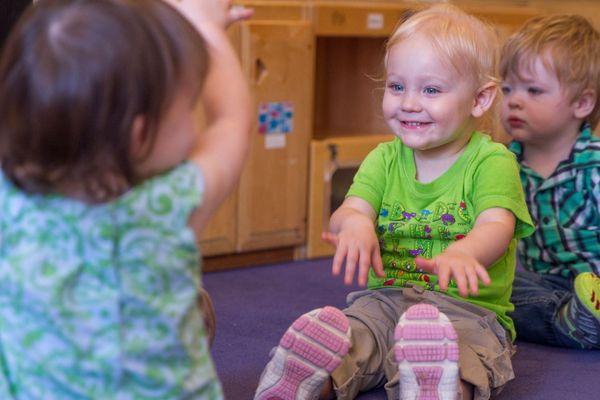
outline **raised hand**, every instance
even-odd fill
[[[242,6],[232,6],[231,0],[162,0],[175,8],[185,16],[198,30],[202,31],[202,25],[207,23],[214,24],[224,29],[232,23],[249,18],[253,13],[253,9],[248,9]]]

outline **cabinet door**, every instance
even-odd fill
[[[203,256],[208,256],[232,253],[235,251],[236,237],[236,220],[235,216],[236,210],[236,195],[234,192],[230,197],[225,200],[209,223],[203,234],[199,244]]]
[[[238,251],[283,247],[302,244],[305,238],[308,155],[308,145],[312,127],[312,115],[314,84],[314,36],[310,23],[302,21],[251,21],[243,24],[241,36],[241,51],[244,68],[249,80],[254,99],[253,108],[255,115],[255,122],[252,133],[250,154],[242,176],[238,193]],[[287,117],[276,116],[282,107]]]

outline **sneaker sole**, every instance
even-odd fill
[[[458,337],[449,319],[434,306],[426,304],[418,304],[410,307],[402,316],[395,329],[395,356],[400,372],[400,400],[456,400],[458,380],[458,369],[459,351],[457,341]]]
[[[587,273],[582,273],[577,276],[574,282],[574,286],[575,292],[580,302],[596,319],[600,319],[600,278],[593,273],[585,272]]]
[[[281,339],[278,347],[273,357],[267,366],[256,393],[255,400],[304,400],[317,398],[325,381],[340,363],[343,356],[347,354],[350,343],[350,328],[346,316],[339,310],[333,307],[325,307],[303,315],[291,325]]]

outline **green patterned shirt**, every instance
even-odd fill
[[[367,286],[372,289],[388,287],[403,287],[409,284],[422,286],[430,290],[440,291],[437,276],[420,270],[416,267],[414,259],[418,256],[430,259],[441,253],[450,245],[466,236],[471,230],[478,216],[484,211],[491,208],[503,208],[512,212],[516,219],[514,238],[505,252],[488,270],[492,283],[488,286],[480,286],[478,296],[460,297],[456,283],[451,281],[446,294],[467,301],[495,312],[500,323],[515,336],[513,323],[506,313],[513,310],[510,297],[516,262],[516,239],[529,235],[534,230],[526,207],[518,173],[518,166],[513,155],[501,144],[492,142],[489,136],[475,132],[463,152],[450,168],[432,182],[424,183],[417,181],[413,152],[397,138],[391,142],[381,144],[365,158],[347,195],[360,197],[368,202],[378,214],[376,229],[386,278],[377,277],[371,268]]]
[[[38,400],[103,399],[222,399],[222,392],[210,357],[203,322],[196,304],[197,290],[200,284],[200,257],[193,232],[187,226],[189,215],[201,202],[203,182],[200,170],[192,164],[186,163],[162,175],[146,181],[115,200],[105,204],[91,205],[55,195],[45,196],[25,194],[0,175],[0,399]]]
[[[521,166],[520,176],[528,206],[536,227],[535,234],[519,241],[518,249],[520,260],[525,268],[539,273],[560,275],[566,277],[573,277],[582,272],[593,271],[600,274],[600,139],[593,136],[590,127],[584,127],[568,158],[560,163],[552,175],[545,179],[522,162],[522,145],[517,142],[512,142],[509,148],[516,154]]]

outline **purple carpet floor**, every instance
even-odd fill
[[[322,259],[311,261],[286,263],[209,273],[204,276],[204,283],[214,302],[217,316],[217,333],[213,349],[213,357],[227,400],[241,400],[252,399],[261,371],[267,362],[270,349],[275,346],[289,325],[300,315],[314,308],[330,305],[344,308],[346,294],[359,288],[343,286],[341,278],[330,276],[331,259]],[[496,399],[503,400],[600,400],[600,351],[580,351],[541,346],[517,341],[517,353],[513,359],[516,377]],[[380,389],[361,394],[358,399],[363,400],[387,399],[384,391]]]

